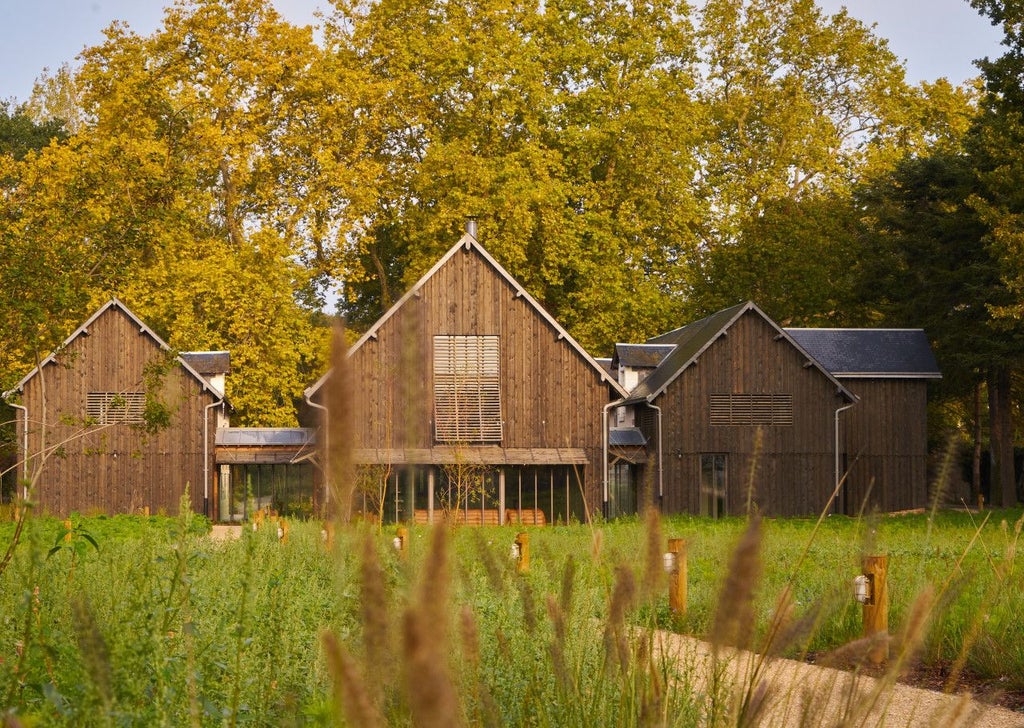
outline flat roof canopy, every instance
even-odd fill
[[[316,454],[316,443],[315,430],[307,428],[218,428],[215,437],[215,460],[217,464],[265,464],[298,463],[309,459]]]

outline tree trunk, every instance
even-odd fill
[[[990,434],[991,482],[992,504],[1011,508],[1017,504],[1013,456],[1013,432],[1011,412],[1011,379],[1009,370],[1003,367],[990,370],[988,379]]]
[[[981,476],[982,441],[982,426],[981,422],[982,412],[982,384],[979,380],[975,387],[974,400],[973,453],[972,460],[972,493],[975,503],[981,506],[982,487]]]

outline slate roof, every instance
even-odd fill
[[[594,359],[609,376],[611,378],[616,378],[616,372],[612,365],[612,358],[608,357],[595,357]]]
[[[941,374],[924,331],[920,329],[831,329],[787,328],[786,332],[836,377],[940,379]]]
[[[196,351],[192,352],[180,352],[180,357],[201,374],[205,376],[219,374],[227,374],[231,372],[230,355],[229,351]]]
[[[316,434],[315,430],[308,428],[263,428],[229,427],[216,429],[215,444],[219,446],[253,447],[266,446],[298,447],[315,444]]]
[[[609,447],[641,447],[646,445],[646,439],[640,429],[635,427],[614,427],[609,429]]]
[[[617,343],[615,347],[615,355],[613,362],[621,366],[633,368],[656,368],[666,356],[675,348],[675,344],[639,344]]]
[[[836,384],[838,391],[852,402],[857,400],[837,379],[785,331],[781,328],[752,302],[749,301],[723,310],[687,325],[648,340],[647,344],[674,344],[675,348],[649,376],[629,393],[623,404],[630,404],[653,401],[725,331],[746,312],[752,311],[759,315],[771,326],[777,330],[779,335],[808,357],[810,363]]]
[[[712,342],[723,329],[740,311],[745,305],[741,304],[737,306],[721,311],[687,325],[648,340],[647,344],[674,345],[674,349],[649,376],[630,392],[626,402],[633,403],[652,399],[664,389],[694,359],[696,355]]]

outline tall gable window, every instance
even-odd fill
[[[501,400],[500,396],[499,337],[495,335],[439,335],[434,337],[434,407],[435,439],[439,442],[500,442],[502,438]]]
[[[793,426],[793,403],[791,394],[770,393],[766,394],[730,393],[726,394],[712,394],[710,404],[711,426],[735,426],[752,425],[775,426]]]
[[[86,409],[86,417],[95,424],[104,425],[123,423],[132,424],[140,424],[145,422],[145,394],[141,392],[88,392],[87,396]]]

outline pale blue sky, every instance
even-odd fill
[[[72,62],[83,48],[101,42],[103,29],[115,20],[125,20],[136,32],[147,34],[157,29],[165,0],[0,0],[0,99],[27,100],[35,79],[45,66],[54,69],[66,62]],[[877,23],[876,32],[889,40],[892,51],[906,61],[909,81],[933,80],[943,75],[956,84],[977,74],[972,62],[975,58],[1000,55],[999,33],[962,0],[817,0],[824,9],[833,13],[844,3],[852,15],[867,23]],[[294,24],[314,23],[313,11],[328,6],[327,0],[273,0],[278,10]]]

